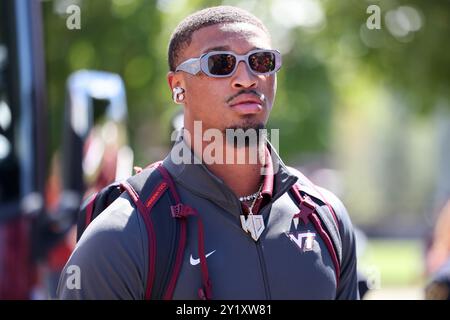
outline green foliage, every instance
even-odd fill
[[[321,152],[329,149],[332,114],[337,106],[336,88],[349,70],[363,66],[393,90],[397,90],[415,112],[428,112],[434,108],[438,96],[448,97],[449,79],[448,74],[449,58],[449,43],[443,35],[448,35],[449,2],[427,2],[417,1],[377,1],[381,9],[382,30],[364,30],[367,17],[366,9],[369,3],[361,1],[319,1],[325,15],[325,25],[313,31],[295,25],[284,29],[292,46],[284,55],[284,66],[279,76],[278,97],[269,126],[283,129],[281,133],[282,151],[288,158],[296,155],[300,149],[305,152]],[[44,1],[45,36],[50,108],[52,112],[52,137],[59,137],[65,82],[71,72],[83,68],[106,70],[121,74],[126,84],[129,104],[131,140],[135,143],[141,162],[150,155],[143,150],[149,145],[168,144],[169,138],[157,133],[169,131],[168,121],[176,111],[177,107],[170,107],[170,97],[165,78],[167,70],[166,48],[171,31],[184,16],[207,5],[219,5],[221,1],[165,1],[97,0],[79,2],[81,9],[81,30],[68,30],[65,25],[68,13],[55,13],[56,1]],[[423,28],[405,38],[396,38],[390,34],[385,21],[386,12],[403,4],[417,8],[421,14]],[[227,1],[232,4],[243,5],[264,19],[269,26],[273,26],[274,7],[275,1],[241,2]],[[56,147],[59,142],[53,139],[52,147]]]

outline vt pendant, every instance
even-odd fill
[[[254,241],[257,241],[264,230],[265,229],[264,220],[262,216],[260,215],[254,215],[250,213],[245,217],[244,215],[240,215],[241,225],[244,231],[250,234]]]

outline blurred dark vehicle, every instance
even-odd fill
[[[131,174],[133,154],[127,143],[126,128],[125,124],[127,113],[125,90],[121,78],[114,74],[97,71],[77,71],[68,78],[65,111],[62,127],[63,133],[59,155],[52,158],[50,169],[48,164],[50,157],[48,153],[46,95],[45,67],[41,5],[41,1],[13,0],[1,0],[0,5],[0,299],[32,299],[53,298],[57,279],[74,242],[73,227],[84,194],[92,192],[115,180],[125,178]],[[46,293],[42,294],[42,288],[46,288]],[[47,179],[47,171],[51,173]]]

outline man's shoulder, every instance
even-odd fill
[[[288,167],[291,173],[298,177],[298,181],[296,182],[299,186],[300,190],[317,199],[321,202],[321,206],[330,205],[334,212],[337,219],[337,224],[340,241],[341,253],[341,271],[339,283],[340,283],[336,297],[338,299],[359,299],[357,284],[356,261],[356,243],[354,229],[349,215],[346,208],[341,200],[332,192],[322,187],[316,185],[307,178],[298,170]],[[334,219],[327,216],[329,221]],[[334,229],[330,227],[329,231]]]
[[[145,241],[142,223],[129,200],[125,195],[121,195],[91,222],[83,233],[65,267],[62,273],[58,288],[58,296],[62,299],[133,299],[142,296],[142,283],[146,268]],[[76,266],[81,272],[80,290],[71,290],[65,285],[70,279],[70,266]]]
[[[325,204],[329,204],[332,208],[337,218],[340,225],[344,224],[345,225],[351,226],[350,218],[346,208],[341,199],[337,196],[331,191],[323,187],[319,186],[315,184],[301,172],[297,169],[287,166],[290,172],[298,178],[297,184],[299,185],[301,191],[305,192],[310,196],[317,199]]]
[[[111,237],[115,239],[123,237],[118,235],[131,233],[132,234],[146,233],[145,224],[143,218],[139,212],[134,199],[135,197],[130,195],[130,193],[138,197],[141,203],[146,204],[147,198],[153,194],[157,185],[164,181],[163,177],[159,174],[157,169],[159,162],[140,170],[120,184],[127,184],[131,187],[126,190],[122,189],[123,192],[113,201],[107,206],[103,208],[103,210],[88,226],[81,236],[80,241],[86,238],[90,238],[94,236]],[[128,239],[126,235],[124,239]]]
[[[127,179],[126,181],[134,190],[139,197],[142,202],[143,202],[156,191],[156,187],[157,187],[164,183],[169,184],[176,181],[173,176],[171,171],[167,168],[167,164],[163,164],[166,160],[163,160],[152,163],[143,169],[139,168],[138,169],[137,173]]]
[[[91,242],[93,237],[98,241],[104,242],[122,240],[126,241],[133,240],[127,235],[130,234],[136,235],[141,233],[142,223],[135,207],[127,194],[123,193],[101,212],[89,225],[83,233],[79,241],[80,245],[87,241]]]
[[[161,165],[161,161],[160,161],[153,163],[144,168],[140,168],[136,167],[137,172],[126,180],[128,182],[136,189],[140,192],[143,187],[150,182],[154,181],[158,181],[162,180],[162,178],[157,169]]]

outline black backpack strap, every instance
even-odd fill
[[[148,235],[148,247],[149,267],[147,279],[145,299],[171,299],[174,291],[181,268],[185,251],[187,231],[187,218],[194,215],[198,216],[196,210],[182,203],[174,183],[168,171],[163,167],[162,163],[157,163],[151,170],[145,169],[122,184],[123,188],[130,196],[144,220]],[[203,224],[198,217],[199,233],[199,253],[202,270],[202,280],[203,286],[199,292],[200,298],[211,299],[211,288],[203,245]]]
[[[121,182],[115,182],[106,186],[99,191],[94,193],[86,198],[81,205],[78,213],[77,220],[77,241],[79,240],[82,234],[90,223],[102,212],[115,200],[125,191],[122,187]],[[154,166],[159,165],[161,161],[149,165],[145,168],[150,168]],[[136,173],[140,173],[143,169],[135,166]],[[140,190],[139,188],[134,190]]]
[[[171,206],[171,216],[179,221],[180,230],[180,234],[175,262],[173,266],[172,274],[169,281],[164,295],[164,299],[171,299],[174,291],[176,282],[178,278],[182,263],[186,244],[187,224],[187,218],[190,216],[197,216],[198,244],[198,248],[202,279],[202,286],[198,291],[199,298],[203,300],[208,300],[212,299],[212,284],[209,275],[204,247],[204,229],[202,220],[195,209],[182,203],[172,179],[168,171],[161,164],[158,169],[168,184],[172,195],[176,202],[176,204]]]
[[[212,285],[209,276],[204,247],[204,229],[202,220],[195,209],[187,205],[182,203],[170,174],[164,166],[161,165],[157,167],[164,179],[168,184],[170,192],[176,204],[170,207],[172,218],[176,219],[180,228],[179,233],[178,246],[176,250],[175,260],[173,266],[171,275],[167,284],[163,298],[167,300],[172,298],[175,287],[180,271],[183,260],[186,243],[187,227],[187,218],[191,216],[197,216],[198,244],[198,248],[202,279],[202,286],[198,291],[199,297],[204,300],[208,300],[212,298]]]
[[[170,218],[170,205],[173,201],[166,192],[169,187],[168,183],[164,180],[159,171],[154,168],[149,168],[143,170],[138,174],[125,181],[121,185],[135,205],[138,212],[144,221],[147,233],[148,245],[148,267],[147,280],[145,294],[145,299],[161,299],[161,288],[164,284],[163,276],[156,279],[156,275],[163,275],[167,273],[167,266],[171,264],[171,248],[175,246],[175,238],[177,238],[178,228],[175,221]],[[157,207],[158,214],[153,216],[154,208]]]
[[[128,194],[144,221],[147,233],[148,243],[148,272],[145,293],[145,299],[171,299],[173,294],[182,264],[186,244],[187,228],[187,217],[192,216],[197,216],[198,230],[198,247],[202,276],[202,286],[199,290],[199,298],[204,299],[212,299],[212,289],[207,266],[203,240],[204,236],[203,224],[196,210],[182,203],[173,181],[169,173],[162,165],[161,161],[147,167],[125,181],[113,183],[86,199],[80,209],[77,224],[77,242],[88,225],[116,199],[124,192]]]
[[[101,190],[87,197],[80,207],[77,218],[77,241],[79,240],[82,234],[90,223],[108,206],[116,199],[118,198],[123,191],[120,186],[121,185],[117,182],[107,186]]]
[[[180,272],[185,249],[186,244],[187,224],[186,220],[187,214],[186,208],[182,203],[172,179],[167,170],[160,164],[157,169],[166,183],[171,195],[171,205],[167,207],[170,211],[168,218],[170,215],[172,222],[178,222],[175,227],[176,231],[173,238],[170,252],[170,258],[169,262],[165,264],[166,268],[165,277],[162,277],[163,282],[160,287],[161,289],[159,295],[162,299],[167,300],[172,298],[176,283]]]

